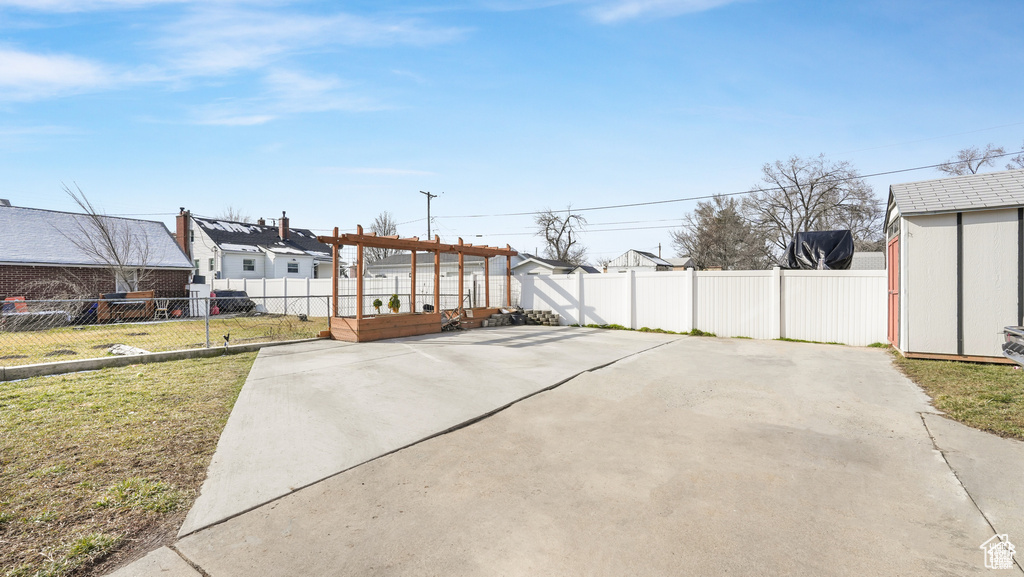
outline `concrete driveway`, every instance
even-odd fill
[[[412,346],[446,361],[480,348],[498,350],[545,338],[545,346],[524,347],[509,372],[542,365],[505,397],[528,398],[469,426],[403,448],[333,475],[241,514],[229,515],[124,569],[122,574],[198,575],[194,567],[211,576],[320,575],[962,575],[986,573],[981,543],[1020,524],[1021,500],[1010,490],[985,480],[999,472],[986,455],[1024,464],[1023,444],[978,433],[937,417],[920,390],[894,370],[884,350],[766,341],[661,336],[581,329],[520,327],[399,341],[378,345],[385,356]],[[432,395],[415,394],[410,403],[425,413],[444,412],[446,422],[463,418],[446,398],[472,397],[481,384],[504,377],[484,360]],[[257,371],[261,362],[286,351],[264,351],[243,391],[290,378]],[[404,356],[402,373],[410,378],[429,362],[418,353]],[[370,357],[346,365],[349,377],[381,368]],[[494,390],[472,404],[473,410],[509,404]],[[948,461],[964,466],[959,479],[941,450],[944,437],[956,445]],[[325,349],[332,355],[365,354],[371,347]],[[568,370],[547,355],[559,350],[575,363]],[[527,380],[538,391],[569,377],[577,375],[556,388],[529,397]],[[246,416],[236,407],[228,427]],[[385,428],[395,431],[394,421],[384,411]],[[417,413],[406,408],[398,421]]]

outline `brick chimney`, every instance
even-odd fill
[[[266,224],[266,222],[262,217],[257,219],[257,225],[261,226],[265,226]]]
[[[290,235],[289,224],[289,220],[286,216],[284,211],[282,211],[282,216],[279,220],[279,236],[281,240],[288,240]]]
[[[184,207],[180,207],[180,211],[176,218],[176,241],[188,258],[192,260],[191,245],[191,216],[189,211],[186,211]]]

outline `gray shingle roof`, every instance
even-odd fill
[[[316,235],[310,230],[289,227],[289,239],[283,242],[279,237],[279,230],[277,226],[271,226],[192,216],[193,220],[211,240],[224,250],[247,251],[246,247],[261,248],[276,250],[295,248],[315,257],[328,258],[332,256],[332,247],[318,241]]]
[[[890,190],[902,215],[951,212],[1024,206],[1024,169],[983,173],[924,181],[896,184],[890,185]]]
[[[104,266],[103,262],[77,247],[69,238],[80,236],[83,226],[91,230],[87,215],[30,208],[0,206],[0,263],[13,264],[33,264],[77,266]],[[104,217],[114,230],[128,231],[147,245],[149,253],[146,265],[151,268],[192,269],[193,265],[177,245],[164,224],[160,222],[112,217]],[[144,263],[136,262],[129,264],[140,265]]]

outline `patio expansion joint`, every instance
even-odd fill
[[[930,411],[919,411],[918,413],[925,430],[932,444],[934,450],[938,452],[949,470],[963,491],[968,497],[975,508],[995,535],[1001,534],[978,504],[975,498],[963,483],[954,467],[950,463],[944,450],[939,446],[937,441],[928,426],[925,416],[930,415],[946,418],[944,414]],[[1024,566],[1023,568],[1015,555],[1013,561],[1019,571],[1024,574]]]
[[[172,544],[167,547],[176,554],[197,573],[203,577],[213,577],[208,573],[200,566],[194,562],[176,547],[176,544]]]
[[[304,489],[328,480],[364,465],[417,445],[437,437],[462,429],[499,413],[510,407],[539,394],[553,390],[583,374],[597,371],[610,366],[621,361],[676,342],[683,339],[672,339],[623,356],[606,363],[582,370],[562,380],[514,400],[502,406],[453,426],[354,465],[305,484],[292,488],[289,492],[257,504],[212,523],[199,527],[188,533],[178,536],[178,540],[184,539],[210,528],[220,525],[264,506],[278,501]]]

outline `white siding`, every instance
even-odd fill
[[[901,295],[901,306],[906,308],[906,341],[903,351],[908,352],[957,354],[957,297],[956,277],[957,273],[956,214],[943,214],[910,217],[905,219],[901,241],[905,246],[905,257],[899,266],[907,273]]]
[[[963,235],[964,355],[1001,356],[1002,332],[1004,326],[1017,324],[1017,246],[1018,242],[1017,211],[1013,210],[967,212],[963,213]]]
[[[635,295],[636,299],[636,323],[639,327],[658,328],[680,332],[689,332],[692,328],[692,311],[693,287],[695,276],[693,272],[650,272],[636,273]]]

